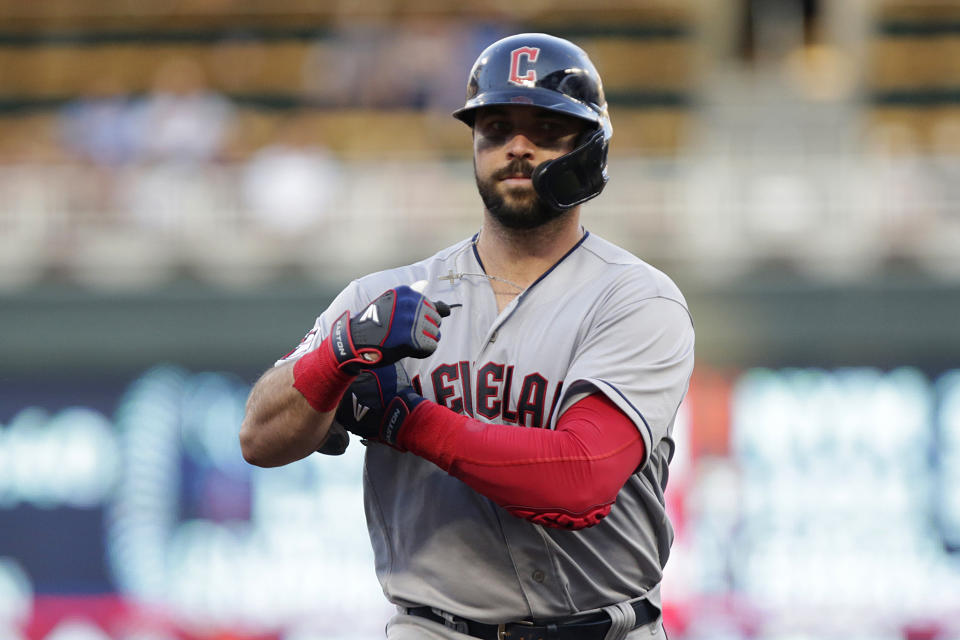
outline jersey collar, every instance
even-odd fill
[[[566,252],[563,256],[532,283],[524,291],[520,293],[518,297],[522,297],[544,279],[564,261],[569,256],[585,242],[590,233],[584,228],[584,233],[577,243]],[[479,255],[477,247],[477,241],[480,233],[479,231],[471,238],[471,246],[476,260],[482,271],[486,274],[486,269]]]

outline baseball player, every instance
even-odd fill
[[[571,42],[544,34],[520,34],[495,42],[480,55],[471,72],[465,105],[453,114],[472,128],[476,180],[484,207],[482,225],[475,235],[414,264],[369,275],[351,282],[321,315],[300,345],[268,371],[252,388],[240,437],[245,459],[259,466],[282,465],[314,453],[341,454],[353,432],[365,443],[364,501],[377,574],[386,597],[399,608],[385,631],[391,640],[484,638],[492,640],[666,638],[661,623],[659,585],[674,534],[663,507],[668,465],[673,453],[672,427],[693,368],[694,332],[684,298],[668,276],[580,226],[580,204],[600,194],[607,180],[607,151],[612,132],[599,75],[585,53]]]

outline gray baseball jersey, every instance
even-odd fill
[[[533,618],[548,620],[646,595],[659,607],[658,586],[674,535],[663,505],[668,463],[673,453],[672,426],[693,368],[694,331],[684,298],[669,277],[624,250],[588,232],[569,253],[500,312],[472,239],[460,242],[419,263],[370,275],[352,282],[320,317],[306,340],[284,360],[293,359],[318,345],[342,311],[358,312],[386,289],[425,280],[424,296],[453,305],[452,314],[443,320],[438,350],[429,358],[402,362],[414,384],[426,398],[481,421],[533,428],[555,428],[559,416],[573,403],[591,393],[604,393],[636,424],[645,444],[646,458],[620,491],[609,515],[595,527],[574,531],[545,528],[514,516],[426,460],[376,443],[366,450],[364,478],[365,509],[379,579],[388,600],[403,606],[429,605],[468,618],[491,623]]]

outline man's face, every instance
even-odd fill
[[[587,125],[583,120],[532,106],[512,105],[483,107],[477,110],[474,126],[474,159],[476,178],[479,192],[486,208],[495,219],[507,228],[528,229],[538,227],[555,217],[557,212],[544,204],[534,190],[531,177],[533,170],[542,162],[556,158],[573,150],[576,140]]]

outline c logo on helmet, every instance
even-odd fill
[[[511,51],[511,65],[510,69],[509,82],[521,86],[532,87],[536,81],[537,77],[535,69],[531,68],[527,69],[524,75],[520,75],[521,60],[525,57],[528,64],[535,63],[539,55],[540,49],[532,47],[521,47]]]

